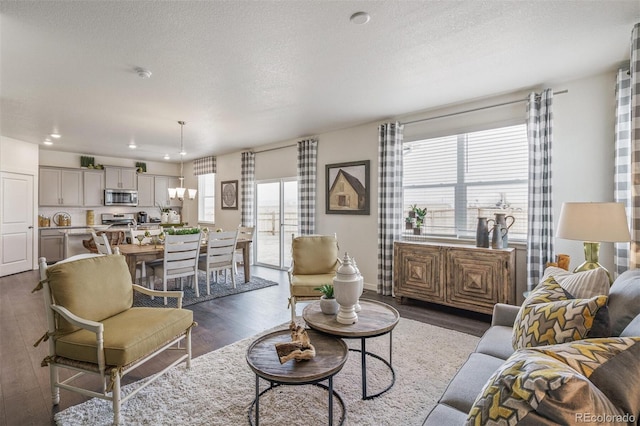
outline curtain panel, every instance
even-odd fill
[[[529,149],[528,219],[527,264],[528,290],[532,289],[538,284],[547,262],[553,260],[553,252],[554,230],[552,203],[552,184],[551,163],[553,126],[552,113],[553,93],[552,89],[546,89],[539,95],[531,92],[527,105],[527,130]]]
[[[298,204],[298,213],[299,235],[309,235],[315,233],[316,199],[317,165],[317,155],[318,141],[314,139],[298,141],[297,148],[298,152],[297,161]]]
[[[634,269],[640,266],[640,156],[640,23],[633,27],[631,39],[630,66],[630,121],[631,165],[631,180],[632,184],[631,193],[631,239],[629,265],[629,269]]]
[[[203,157],[204,158],[195,159],[193,162],[194,175],[198,176],[204,174],[216,173],[216,157],[213,156]]]
[[[241,225],[247,227],[255,226],[254,223],[254,208],[255,199],[254,195],[255,181],[255,153],[246,151],[241,153]]]
[[[393,295],[393,247],[394,241],[400,240],[402,232],[403,214],[403,161],[402,154],[403,126],[396,122],[379,125],[378,176],[378,274],[377,293],[384,295]]]
[[[614,186],[614,200],[624,204],[627,212],[627,220],[629,224],[633,223],[630,215],[631,211],[631,139],[630,135],[631,115],[631,80],[629,70],[625,68],[618,71],[616,83],[615,135]],[[630,256],[628,243],[614,243],[614,278],[629,268]]]

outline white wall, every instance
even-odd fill
[[[356,258],[368,289],[377,286],[377,152],[379,122],[317,135],[319,142],[318,154],[317,217],[317,233],[338,233],[341,252],[347,251]],[[554,98],[553,202],[556,218],[563,201],[611,201],[613,192],[613,131],[615,72],[603,74],[581,79],[539,86],[570,91]],[[371,159],[371,212],[370,216],[325,215],[325,164]],[[481,122],[501,123],[513,122],[518,116],[525,117],[525,102],[433,121],[405,128],[405,134],[408,140],[424,136],[441,134],[447,126],[456,126],[460,129],[475,129],[482,126]],[[294,147],[256,155],[256,169],[272,178],[295,176],[296,152]],[[407,121],[440,115],[507,101],[523,99],[532,89],[518,92],[393,118],[384,121]],[[240,152],[218,157],[219,180],[240,179]],[[570,254],[573,267],[583,261],[582,242],[556,240],[556,252]],[[526,274],[523,250],[518,250],[517,291],[519,295],[526,289]],[[216,203],[216,226],[226,227],[238,225],[239,213],[221,213]],[[613,264],[612,244],[602,244],[601,257],[603,265],[608,268]],[[272,146],[293,145],[299,139],[278,142]]]

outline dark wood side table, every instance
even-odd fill
[[[397,310],[391,306],[382,302],[360,299],[361,310],[358,314],[358,321],[354,324],[345,325],[337,322],[336,315],[326,315],[321,312],[319,300],[306,306],[303,311],[303,318],[308,326],[321,332],[346,339],[360,339],[362,349],[349,349],[356,352],[361,352],[362,378],[362,399],[365,400],[374,398],[383,394],[393,387],[395,380],[395,372],[392,365],[392,331],[399,321],[400,316]],[[367,356],[375,358],[387,365],[392,375],[391,383],[384,390],[372,395],[367,394],[366,362]],[[389,356],[388,360],[366,350],[366,339],[381,336],[389,333]]]
[[[298,362],[293,360],[281,365],[275,347],[276,343],[292,341],[289,329],[272,332],[259,338],[251,344],[247,350],[246,359],[249,366],[256,375],[255,390],[255,398],[248,411],[249,424],[253,425],[252,411],[255,405],[255,426],[259,426],[259,404],[260,396],[280,385],[304,385],[311,384],[328,390],[328,413],[329,425],[333,425],[333,400],[334,394],[342,408],[342,415],[338,424],[343,425],[346,415],[346,407],[340,395],[333,390],[333,376],[342,369],[348,358],[348,348],[345,342],[340,338],[308,330],[310,340],[316,351],[316,355],[312,360]],[[270,387],[260,392],[260,378],[270,382]],[[328,380],[328,386],[319,382]]]

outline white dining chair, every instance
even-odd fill
[[[165,235],[164,250],[164,257],[162,263],[153,267],[153,275],[156,277],[162,277],[163,289],[167,291],[167,282],[171,279],[175,280],[180,279],[181,290],[183,288],[182,281],[183,278],[191,278],[196,294],[196,298],[200,296],[199,292],[197,272],[198,272],[198,261],[200,250],[201,240],[201,232],[194,234],[172,235]],[[166,306],[167,302],[165,297],[164,303]]]
[[[139,230],[130,229],[131,244],[148,244],[152,243],[154,237],[163,233],[163,228],[157,229]],[[148,283],[150,289],[154,290],[154,277],[149,275],[153,275],[153,265],[160,262],[154,262],[154,264],[149,264],[143,261],[136,266],[136,279],[141,285],[143,281]],[[139,236],[144,236],[141,241],[136,238]],[[148,232],[149,236],[145,236]]]
[[[99,254],[105,254],[109,255],[113,253],[107,236],[106,234],[97,235],[95,231],[91,231],[92,236],[97,250]]]
[[[238,239],[244,240],[248,240],[253,241],[255,229],[255,227],[248,227],[238,226]],[[237,265],[244,262],[244,257],[243,249],[237,249],[234,251],[233,274],[237,276],[238,272]]]
[[[217,280],[218,272],[229,270],[231,273],[233,288],[236,288],[236,278],[233,272],[234,264],[234,253],[239,233],[238,229],[237,231],[218,232],[209,234],[206,254],[200,257],[198,264],[198,269],[206,271],[206,277],[207,295],[210,295],[210,281],[212,273],[216,272],[216,284]]]

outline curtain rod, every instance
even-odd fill
[[[296,144],[293,144],[289,145],[278,147],[267,149],[259,151],[253,151],[255,154],[260,153],[262,153],[277,150],[291,147],[295,147],[298,145]]]
[[[405,125],[412,124],[427,121],[459,115],[499,107],[528,101],[528,98],[505,102],[497,104],[461,111],[428,118],[410,121],[402,123],[400,124]],[[555,95],[559,95],[563,94],[568,93],[568,90],[563,90],[552,93]]]

